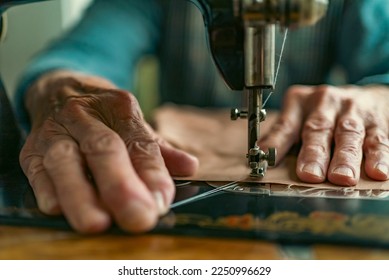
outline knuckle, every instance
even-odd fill
[[[140,118],[136,117],[131,117],[133,118],[130,118],[128,123],[129,127],[133,132],[130,136],[131,139],[137,139],[138,137],[142,137],[142,139],[145,135],[147,130],[146,130],[144,121]]]
[[[123,142],[119,135],[115,133],[111,132],[107,132],[103,133],[93,133],[88,137],[80,144],[80,148],[83,153],[88,154],[92,154],[96,155],[115,152],[119,150],[123,146]]]
[[[319,144],[310,144],[305,146],[304,145],[304,149],[305,153],[310,154],[315,154],[315,155],[319,154],[323,154],[327,153],[327,149],[326,146]]]
[[[30,164],[33,157],[31,155],[32,151],[28,144],[28,139],[22,148],[19,154],[19,162],[23,170],[27,173],[25,170],[27,170]]]
[[[53,134],[58,132],[59,131],[60,131],[59,125],[55,120],[54,118],[50,117],[43,121],[42,126],[42,127],[39,132],[39,138],[37,139],[43,139],[47,140],[51,138]]]
[[[43,163],[44,162],[38,161],[32,161],[28,167],[27,170],[26,175],[29,179],[30,181],[34,181],[35,178],[41,173],[45,171],[45,169]]]
[[[342,146],[341,146],[338,151],[338,155],[343,157],[344,158],[359,158],[361,155],[361,148],[358,147],[358,146],[350,144],[346,144]]]
[[[112,103],[118,108],[122,108],[119,110],[128,114],[125,118],[126,119],[136,119],[143,120],[143,115],[140,109],[140,106],[138,101],[136,97],[128,92],[121,90],[115,90],[115,94],[111,97],[115,99]]]
[[[138,107],[140,106],[138,101],[136,97],[133,95],[127,92],[123,91],[118,91],[118,92],[125,102],[132,107]]]
[[[43,164],[43,162],[41,158],[34,158],[30,157],[32,158],[25,158],[25,163],[26,163],[23,169],[25,174],[27,177],[32,187],[36,185],[35,183],[39,176],[41,174],[45,172],[45,168]]]
[[[163,162],[159,146],[157,142],[153,141],[135,141],[130,143],[129,147],[129,151],[131,159],[134,165],[142,164],[143,166],[147,165],[147,168],[153,168],[151,169],[158,168],[158,170]]]
[[[77,96],[68,96],[70,97],[66,97],[63,101],[64,108],[77,108],[82,106],[84,98]]]
[[[339,120],[337,124],[336,134],[339,136],[346,134],[351,135],[353,135],[359,138],[364,136],[365,129],[363,124],[356,120],[356,119],[348,117],[349,118],[344,118]]]
[[[383,132],[378,132],[373,134],[369,134],[365,139],[364,146],[365,150],[375,151],[379,151],[387,153],[389,153],[389,141],[388,137],[385,136]]]
[[[124,135],[127,140],[129,141],[133,140],[134,141],[140,138],[143,138],[149,134],[150,130],[147,126],[143,118],[141,110],[135,110],[131,111],[122,111],[126,112],[124,116],[117,121],[118,125],[114,128],[119,134]]]
[[[136,118],[132,118],[128,120],[128,123],[126,127],[125,125],[126,130],[125,137],[125,141],[128,147],[130,146],[132,142],[156,142],[156,136],[143,120],[143,119]]]
[[[372,111],[367,111],[369,112],[365,112],[364,120],[365,120],[366,125],[369,129],[370,130],[375,131],[373,130],[377,130],[377,127],[383,127],[384,123],[383,124],[381,120],[383,120],[386,118],[381,116],[380,116],[375,113]]]
[[[364,149],[365,157],[372,159],[380,159],[380,161],[385,161],[385,160],[389,162],[389,152],[388,150],[374,149]]]
[[[324,115],[320,114],[318,114],[308,119],[304,124],[304,132],[328,132],[328,133],[332,132],[334,123]]]
[[[67,116],[70,115],[74,114],[78,115],[82,112],[84,107],[85,107],[85,98],[76,96],[70,96],[72,97],[67,97],[67,98],[63,100],[63,104],[58,106],[58,108],[61,108],[61,113]]]
[[[49,148],[44,156],[44,158],[43,162],[45,167],[57,166],[69,161],[73,161],[80,156],[78,154],[78,149],[76,144],[72,142],[66,141],[59,141],[55,143]]]
[[[64,125],[71,125],[78,122],[87,112],[86,109],[90,99],[89,97],[81,96],[83,97],[77,96],[72,96],[65,99],[61,103],[57,105],[53,105],[53,109],[54,113],[52,118],[48,119],[48,122],[45,122],[45,125],[48,129],[51,126],[59,125],[56,123],[61,123]]]

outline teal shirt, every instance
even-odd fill
[[[160,101],[199,106],[238,106],[241,95],[230,91],[224,84],[214,65],[208,50],[202,16],[194,5],[184,0],[95,0],[86,12],[80,23],[42,52],[29,64],[22,77],[16,95],[17,114],[24,127],[28,127],[29,121],[23,105],[23,96],[29,85],[43,73],[57,69],[67,69],[105,77],[121,88],[134,91],[134,73],[139,59],[146,55],[154,55],[160,60]],[[344,73],[345,83],[362,85],[369,84],[389,84],[389,0],[332,0],[326,17],[314,26],[289,31],[281,64],[280,74],[276,86],[276,92],[269,101],[268,106],[274,108],[280,108],[283,94],[289,85],[298,84],[314,85],[326,83],[332,83],[331,74],[334,68],[340,69]],[[280,32],[277,36],[277,53],[279,53],[283,36]]]

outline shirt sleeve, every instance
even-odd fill
[[[347,83],[362,85],[373,84],[389,84],[389,8],[387,0],[352,0],[346,1],[347,5],[345,9],[338,39],[339,61],[344,68],[347,76]]]
[[[60,69],[65,69],[103,77],[109,80],[121,88],[131,90],[133,85],[133,78],[136,64],[140,57],[157,51],[160,38],[161,18],[161,10],[157,0],[95,0],[92,5],[88,8],[79,24],[35,57],[24,72],[21,79],[15,95],[16,112],[23,128],[27,128],[29,122],[27,113],[24,107],[24,95],[29,85],[41,75],[49,71]]]

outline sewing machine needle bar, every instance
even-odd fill
[[[248,124],[249,136],[248,143],[249,149],[253,148],[257,146],[257,140],[259,139],[260,133],[260,123],[261,119],[260,115],[260,111],[262,107],[262,93],[263,93],[261,88],[250,88],[252,89],[248,89],[249,106],[248,111]]]

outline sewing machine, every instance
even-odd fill
[[[205,25],[208,31],[208,41],[213,58],[220,72],[228,86],[234,90],[243,90],[247,97],[247,110],[231,109],[231,119],[248,118],[248,150],[247,154],[248,164],[251,169],[251,176],[261,177],[265,175],[267,167],[275,165],[276,161],[276,148],[269,148],[266,153],[256,144],[260,136],[260,123],[266,119],[266,112],[263,108],[262,98],[264,93],[274,89],[276,80],[275,57],[275,25],[279,24],[281,28],[298,27],[314,24],[325,15],[329,0],[202,0],[189,0],[199,8],[204,18]]]

